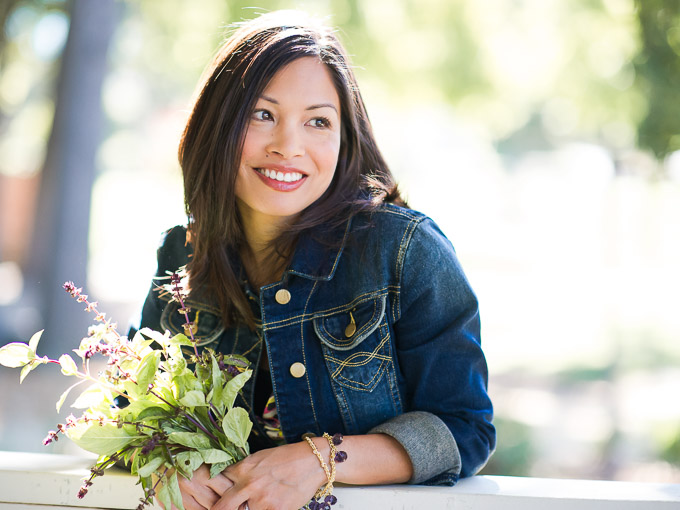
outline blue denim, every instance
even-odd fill
[[[371,214],[357,214],[342,231],[324,233],[325,237],[340,240],[333,249],[324,241],[307,235],[298,242],[292,261],[280,281],[248,292],[256,316],[261,320],[255,332],[243,326],[224,328],[218,308],[207,302],[189,302],[200,345],[246,356],[257,375],[263,347],[267,349],[271,379],[282,429],[287,442],[299,442],[305,433],[341,432],[345,434],[386,433],[404,445],[415,470],[410,483],[453,485],[459,478],[473,475],[485,464],[495,446],[495,430],[492,424],[492,405],[487,394],[487,366],[480,344],[480,326],[477,300],[459,264],[452,245],[431,219],[421,213],[387,204]],[[137,326],[181,332],[184,318],[177,313],[177,304],[167,301],[151,288]],[[185,245],[185,228],[179,226],[167,231],[158,252],[158,277],[187,263],[192,249]],[[255,448],[272,446],[252,414],[254,383],[252,378],[237,403],[250,411],[254,424],[252,443]],[[276,296],[281,288],[290,292],[290,300],[282,305]],[[292,375],[292,364],[303,364],[305,373]],[[353,322],[355,331],[345,329]]]

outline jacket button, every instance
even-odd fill
[[[306,369],[305,365],[299,362],[294,362],[290,367],[290,372],[292,376],[296,378],[300,378],[305,374],[306,370]]]
[[[301,435],[301,438],[304,440],[309,437],[310,438],[316,437],[314,433],[310,432],[306,432]]]
[[[276,292],[275,296],[275,300],[280,304],[283,305],[287,304],[290,300],[291,296],[290,292],[286,289],[280,289]]]

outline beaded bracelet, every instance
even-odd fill
[[[330,506],[337,502],[337,498],[332,494],[336,473],[336,462],[344,462],[347,458],[347,453],[344,451],[338,451],[337,446],[341,444],[343,440],[342,434],[338,433],[331,437],[328,433],[324,433],[323,436],[329,443],[330,451],[329,459],[330,469],[325,463],[321,454],[316,447],[313,441],[308,437],[305,438],[319,462],[327,477],[327,483],[318,489],[313,497],[306,507],[309,510],[330,510]]]

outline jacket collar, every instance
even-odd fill
[[[340,227],[336,231],[323,232],[321,228],[311,235],[302,235],[298,241],[292,261],[289,267],[284,273],[284,277],[288,275],[295,275],[310,279],[327,281],[332,279],[340,260],[341,255],[347,243],[353,218],[348,218],[344,228]],[[338,246],[330,247],[318,239],[323,236],[342,235],[342,241]]]

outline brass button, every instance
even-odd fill
[[[290,301],[291,297],[291,296],[290,292],[286,289],[280,289],[276,292],[275,297],[277,303],[284,305],[288,303]]]
[[[300,378],[305,374],[306,370],[306,369],[305,365],[299,362],[294,362],[290,367],[290,372],[292,376],[296,378]]]
[[[312,438],[316,437],[314,433],[308,432],[301,434],[301,438],[304,440],[306,440],[306,438]]]

